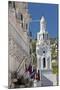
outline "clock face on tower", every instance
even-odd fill
[[[41,46],[43,47],[39,46],[39,50],[38,48],[37,51],[38,55],[42,55],[47,53],[47,48],[48,50],[47,46]]]

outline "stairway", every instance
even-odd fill
[[[41,86],[45,87],[46,86],[53,86],[53,82],[51,81],[46,77],[42,74],[41,77]]]

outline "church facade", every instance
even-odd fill
[[[47,71],[51,71],[51,52],[50,41],[48,36],[48,32],[46,30],[46,21],[44,17],[45,16],[42,16],[40,22],[40,32],[37,33],[37,40],[36,47],[37,61],[37,72],[38,70]]]
[[[37,63],[37,72],[39,72],[40,76],[40,85],[43,86],[52,86],[55,85],[53,86],[57,85],[57,81],[56,74],[55,76],[52,72],[52,64],[51,51],[51,46],[50,41],[47,30],[46,29],[46,24],[47,24],[44,16],[42,16],[40,20],[40,32],[37,33],[37,36],[36,49]]]

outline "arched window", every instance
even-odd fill
[[[43,40],[44,38],[44,32],[43,34]]]
[[[46,61],[44,57],[43,59],[43,68],[47,67],[46,66]]]
[[[23,15],[21,13],[21,22],[23,19]]]
[[[45,53],[45,51],[42,52]]]

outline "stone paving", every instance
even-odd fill
[[[36,87],[40,87],[41,85],[41,81],[34,80],[34,82],[33,86]]]

